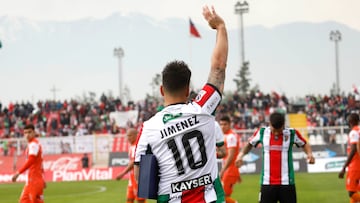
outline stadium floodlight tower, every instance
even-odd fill
[[[336,92],[335,92],[338,96],[340,93],[339,74],[339,65],[338,54],[339,56],[338,47],[338,42],[341,41],[341,35],[340,31],[336,30],[334,30],[330,32],[330,40],[335,42],[335,59],[336,77]]]
[[[120,47],[118,48],[114,48],[114,56],[118,58],[118,62],[119,76],[119,99],[120,99],[122,103],[123,101],[123,94],[122,89],[123,91],[122,84],[123,80],[122,79],[122,59],[124,56],[124,50]]]
[[[243,19],[242,15],[249,12],[249,6],[247,2],[246,1],[242,2],[238,1],[235,5],[235,14],[239,14],[240,18],[240,36],[241,54],[241,67],[244,64],[245,58],[244,39],[243,24]]]

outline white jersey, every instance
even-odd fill
[[[158,201],[173,203],[180,202],[184,203],[189,202],[211,202],[217,199],[214,185],[218,183],[218,173],[216,153],[215,120],[213,114],[221,99],[221,94],[212,85],[205,85],[193,102],[186,104],[175,104],[167,106],[160,112],[144,123],[137,145],[135,156],[135,163],[140,162],[141,155],[146,154],[148,144],[158,161],[159,169]]]

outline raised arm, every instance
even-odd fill
[[[205,19],[208,22],[209,26],[217,31],[215,47],[214,48],[211,59],[211,69],[209,74],[208,83],[209,83],[215,86],[222,92],[224,88],[225,75],[225,71],[227,63],[228,51],[228,41],[227,32],[224,20],[216,13],[214,7],[211,7],[211,11],[206,5],[203,9],[203,15]]]

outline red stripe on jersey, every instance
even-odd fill
[[[201,107],[207,102],[211,95],[216,91],[215,88],[210,85],[206,84],[203,88],[198,94],[195,99],[195,102],[201,106]]]
[[[200,203],[206,203],[205,198],[204,191],[205,193],[205,186],[201,186],[194,189],[188,190],[182,192],[182,196],[181,203],[195,203],[193,202]]]
[[[270,150],[269,154],[270,158],[270,185],[280,185],[281,183],[281,176],[282,170],[281,172],[281,167],[282,161],[281,163],[282,157],[281,159],[282,151],[280,150],[282,147],[283,137],[284,136],[280,135],[275,139],[275,135],[272,133],[271,132],[269,147],[270,145]],[[273,148],[271,147],[276,146]]]
[[[306,144],[307,142],[302,136],[300,132],[299,131],[295,129],[295,132],[296,136]]]

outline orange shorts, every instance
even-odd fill
[[[232,176],[224,175],[222,179],[222,181],[224,192],[226,196],[230,196],[231,195],[233,191],[233,187],[236,183],[241,181],[241,180],[240,176]]]
[[[138,200],[146,200],[143,198],[138,198],[137,195],[137,187],[133,186],[129,186],[128,184],[127,191],[127,199]]]
[[[26,184],[23,189],[19,202],[22,203],[44,203],[43,193],[44,185],[43,183],[37,183],[39,184],[33,183],[31,184]]]
[[[355,191],[360,191],[360,171],[358,171],[348,170],[347,176],[346,179],[346,190],[348,191],[357,192]]]

